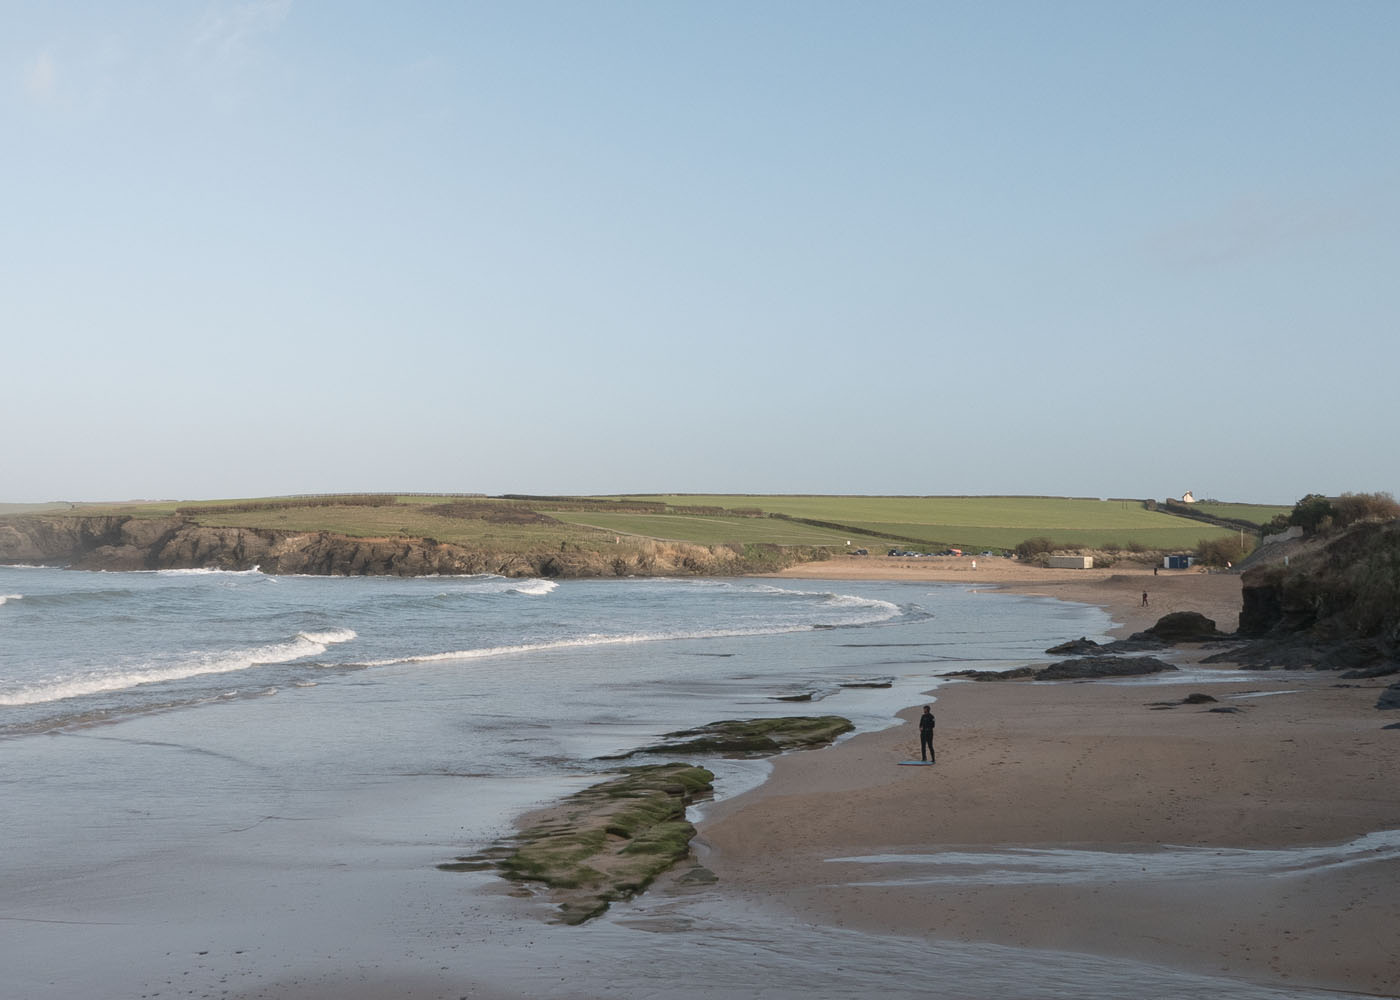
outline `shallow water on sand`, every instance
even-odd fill
[[[644,896],[579,929],[544,924],[544,903],[513,898],[493,875],[441,873],[435,865],[489,845],[520,811],[591,783],[608,765],[593,758],[653,741],[659,733],[723,718],[828,713],[847,715],[864,731],[885,726],[951,668],[1041,659],[1045,646],[1082,635],[1101,637],[1110,622],[1099,609],[925,584],[717,581],[348,580],[264,577],[259,574],[81,574],[0,568],[0,797],[0,950],[6,990],[16,997],[287,996],[299,988],[415,983],[415,996],[469,996],[476,987],[524,997],[928,996],[933,968],[943,996],[1275,996],[1285,994],[1120,962],[888,938],[802,924],[774,909],[740,907],[725,887]],[[763,779],[764,762],[716,762],[718,795],[733,795]],[[879,677],[887,688],[841,686]],[[386,985],[366,995],[409,995]]]

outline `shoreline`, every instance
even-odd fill
[[[937,688],[939,764],[928,769],[892,766],[913,754],[918,737],[912,724],[863,735],[829,749],[780,757],[764,785],[711,807],[695,841],[703,860],[737,896],[776,901],[805,920],[876,933],[1078,952],[1125,958],[1261,983],[1392,995],[1400,991],[1400,959],[1392,945],[1400,926],[1400,806],[1386,777],[1400,771],[1400,743],[1374,708],[1376,681],[1342,682],[1334,672],[1244,672],[1226,666],[1196,680],[1161,679],[1135,682],[951,682]],[[1228,633],[1238,625],[1239,576],[1121,566],[1106,570],[1042,570],[1000,560],[906,560],[857,557],[770,574],[781,578],[906,580],[989,584],[1010,592],[1100,605],[1115,618],[1115,637],[1143,629],[1170,611],[1199,610]],[[1185,667],[1210,652],[1186,645],[1169,657]],[[1348,843],[1386,831],[1393,832],[1358,846],[1359,856],[1341,861]],[[1016,877],[992,874],[1040,864],[1055,869]],[[1211,694],[1217,704],[1179,704],[1195,691]],[[912,723],[917,706],[896,713]]]

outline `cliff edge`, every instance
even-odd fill
[[[238,571],[256,568],[271,574],[408,576],[490,574],[512,577],[577,577],[687,575],[739,575],[827,556],[808,547],[751,546],[752,551],[684,543],[642,542],[602,551],[568,543],[550,551],[495,551],[412,537],[360,537],[322,531],[300,532],[261,528],[204,526],[186,517],[80,516],[22,516],[0,519],[0,563],[61,565],[72,569],[120,571],[206,568]]]

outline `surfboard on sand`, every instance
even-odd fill
[[[906,760],[898,762],[900,765],[923,766],[932,766],[935,761],[911,760]]]

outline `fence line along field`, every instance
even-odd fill
[[[1049,538],[1058,548],[1192,550],[1202,541],[1239,536],[1240,528],[1217,525],[1153,508],[1157,505],[1140,500],[1019,496],[945,497],[728,495],[664,495],[570,497],[358,494],[229,500],[63,506],[73,515],[117,514],[142,517],[179,516],[209,526],[333,532],[352,536],[429,538],[496,551],[536,551],[566,544],[595,549],[623,537],[712,545],[825,546],[837,551],[861,547],[874,551],[894,547],[936,550],[953,546],[967,551],[1010,550],[1030,538]],[[1200,504],[1198,512],[1263,524],[1282,508],[1240,504]]]
[[[1042,497],[924,497],[712,495],[646,495],[608,499],[666,505],[670,516],[687,508],[745,510],[821,522],[847,532],[855,545],[857,535],[881,540],[895,538],[927,546],[951,546],[971,550],[1013,548],[1030,537],[1046,537],[1065,548],[1141,547],[1148,549],[1193,549],[1200,541],[1228,537],[1237,530],[1149,509],[1143,500]],[[618,517],[611,525],[617,530],[649,535],[654,514],[638,513]],[[1252,505],[1235,504],[1231,516],[1241,517],[1240,511],[1256,510]],[[573,513],[555,513],[561,520],[575,517]],[[1261,508],[1270,512],[1259,523],[1271,518],[1276,508]]]

